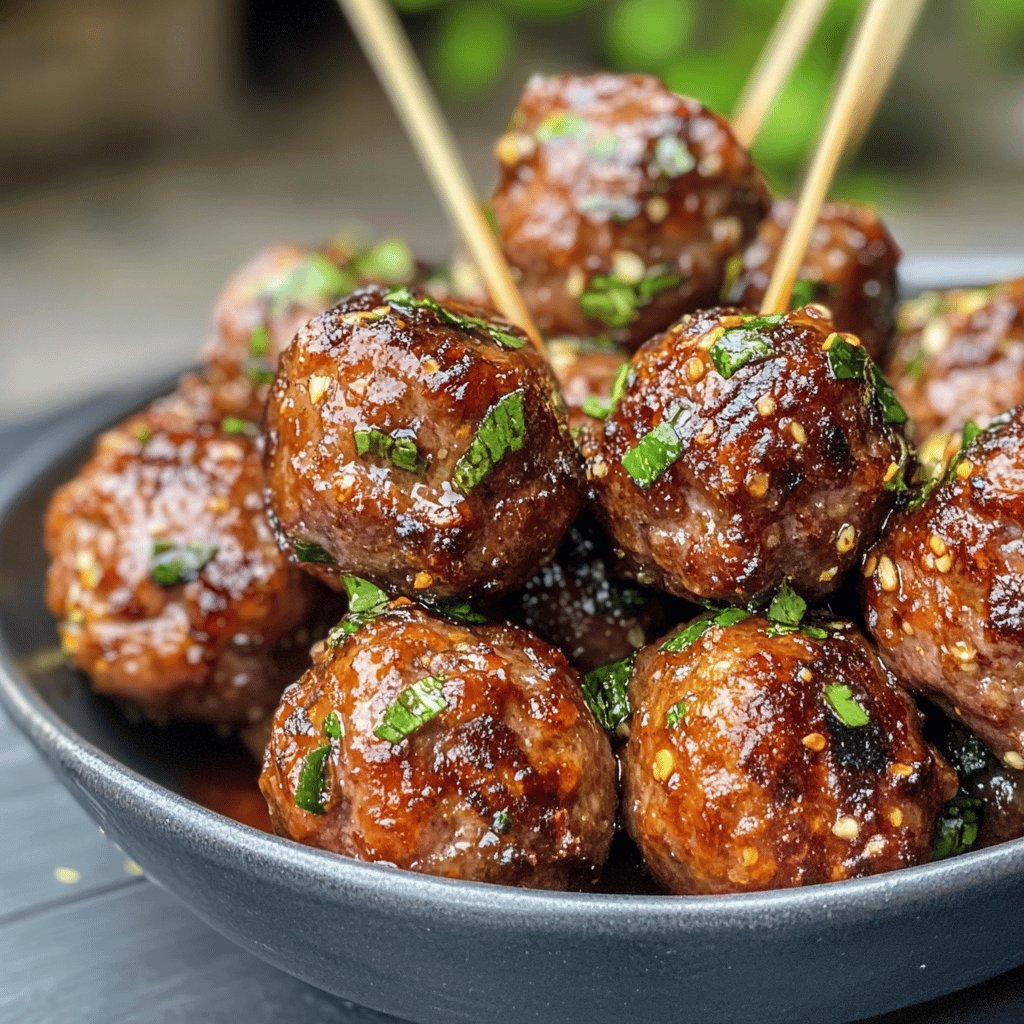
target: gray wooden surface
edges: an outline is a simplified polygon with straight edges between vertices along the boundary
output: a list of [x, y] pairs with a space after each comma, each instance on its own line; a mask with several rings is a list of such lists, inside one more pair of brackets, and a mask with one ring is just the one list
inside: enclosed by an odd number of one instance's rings
[[[245, 953], [204, 925], [174, 898], [140, 876], [137, 869], [100, 832], [51, 774], [50, 770], [0, 710], [0, 1024], [127, 1024], [131, 1022], [227, 1024], [387, 1024], [384, 1017], [321, 993]], [[1018, 1024], [1024, 1020], [1024, 967], [987, 984], [927, 1006], [878, 1019], [874, 1024]], [[40, 425], [33, 424], [0, 430], [0, 467]], [[949, 927], [957, 928], [954, 912]]]

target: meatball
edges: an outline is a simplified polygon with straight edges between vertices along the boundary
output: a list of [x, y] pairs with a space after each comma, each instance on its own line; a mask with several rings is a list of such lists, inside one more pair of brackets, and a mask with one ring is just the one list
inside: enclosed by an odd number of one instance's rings
[[[840, 202], [828, 202], [823, 205], [794, 288], [793, 303], [796, 307], [814, 303], [827, 307], [837, 328], [857, 335], [873, 359], [880, 362], [888, 350], [894, 331], [894, 313], [897, 290], [896, 270], [902, 253], [884, 224], [870, 207]], [[727, 284], [723, 296], [727, 302], [756, 309], [764, 296], [793, 213], [794, 203], [788, 199], [775, 202], [768, 217], [760, 225], [757, 236], [739, 259], [737, 279]]]
[[1024, 278], [991, 287], [926, 293], [902, 304], [899, 309], [899, 337], [888, 368], [895, 391], [907, 410], [914, 433], [922, 446], [937, 433], [957, 432], [969, 419], [984, 423], [1024, 401]]
[[650, 340], [634, 355], [623, 395], [604, 425], [603, 435], [588, 463], [599, 518], [641, 583], [651, 584], [690, 599], [745, 603], [771, 593], [787, 576], [805, 597], [830, 593], [861, 552], [873, 542], [903, 483], [908, 455], [899, 424], [905, 417], [890, 389], [853, 335], [834, 333], [826, 310], [812, 306], [791, 313], [759, 317], [724, 308], [685, 317], [669, 331]]
[[863, 584], [866, 621], [885, 662], [911, 689], [930, 695], [977, 734], [1010, 768], [1024, 767], [1024, 409], [1020, 407], [979, 435], [951, 463], [944, 483], [892, 519], [880, 543], [866, 556]]
[[304, 326], [282, 359], [266, 416], [268, 483], [282, 543], [323, 580], [336, 587], [345, 572], [368, 578], [389, 591], [431, 599], [499, 594], [522, 584], [555, 550], [583, 502], [582, 472], [553, 378], [544, 361], [518, 330], [488, 319], [486, 311], [452, 302], [444, 306], [418, 292], [367, 288]]
[[627, 656], [664, 630], [670, 620], [667, 613], [679, 602], [617, 578], [613, 556], [600, 532], [587, 520], [573, 527], [551, 563], [540, 568], [531, 580], [509, 600], [508, 610], [511, 617], [563, 651], [576, 669], [585, 672]]
[[217, 299], [214, 316], [214, 332], [205, 351], [210, 379], [221, 387], [217, 398], [235, 403], [232, 410], [258, 419], [280, 356], [302, 325], [363, 283], [403, 284], [412, 281], [418, 270], [407, 247], [399, 240], [388, 240], [360, 251], [337, 245], [318, 249], [295, 245], [281, 245], [262, 252], [233, 275]]
[[569, 422], [572, 428], [591, 427], [594, 416], [603, 415], [609, 404], [618, 379], [624, 374], [630, 353], [619, 346], [593, 343], [585, 339], [558, 338], [549, 342], [547, 346], [548, 358], [560, 388], [563, 399], [567, 407]]
[[609, 851], [616, 809], [615, 766], [608, 741], [582, 699], [579, 679], [561, 654], [526, 631], [512, 626], [455, 625], [401, 599], [336, 633], [301, 680], [287, 689], [278, 708], [260, 782], [277, 832], [294, 840], [364, 860], [384, 861], [423, 873], [531, 887], [558, 889], [592, 884]]
[[305, 663], [309, 641], [304, 622], [315, 600], [314, 582], [286, 562], [263, 511], [263, 478], [259, 440], [250, 424], [213, 418], [214, 397], [206, 385], [187, 377], [176, 393], [155, 403], [100, 437], [90, 462], [53, 496], [46, 518], [46, 547], [52, 560], [47, 577], [47, 604], [60, 621], [61, 644], [75, 665], [89, 676], [97, 692], [132, 701], [152, 720], [190, 719], [227, 726], [241, 726], [257, 720], [275, 705], [283, 687]]
[[520, 274], [524, 299], [545, 332], [582, 336], [607, 334], [636, 345], [684, 313], [718, 300], [728, 258], [742, 251], [769, 207], [765, 182], [724, 121], [693, 100], [677, 96], [651, 76], [600, 74], [531, 79], [496, 150], [501, 173], [492, 202], [505, 255]]
[[676, 893], [718, 893], [785, 888], [868, 875], [929, 861], [938, 811], [957, 789], [956, 775], [923, 738], [919, 712], [879, 663], [865, 640], [846, 622], [819, 623], [808, 630], [782, 630], [767, 618], [733, 609], [724, 614], [713, 612], [638, 655], [628, 689], [632, 715], [623, 761], [624, 821], [656, 879]]

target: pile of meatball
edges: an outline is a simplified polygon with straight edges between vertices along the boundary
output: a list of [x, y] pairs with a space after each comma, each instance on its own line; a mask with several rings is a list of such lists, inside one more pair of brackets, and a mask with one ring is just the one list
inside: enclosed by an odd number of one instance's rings
[[922, 295], [896, 308], [897, 244], [871, 209], [835, 202], [823, 207], [787, 312], [757, 312], [793, 208], [776, 198], [723, 119], [643, 75], [533, 78], [494, 149], [500, 172], [491, 203], [504, 251], [546, 340], [545, 353], [483, 302], [472, 280], [416, 261], [403, 244], [272, 248], [238, 271], [221, 294], [203, 371], [99, 438], [93, 456], [53, 498], [47, 517], [48, 597], [66, 654], [99, 692], [132, 705], [155, 722], [189, 719], [237, 733], [262, 759], [261, 787], [278, 834], [338, 854], [448, 877], [552, 889], [584, 889], [601, 881], [612, 842], [633, 844], [653, 882], [673, 894], [727, 893], [831, 882], [926, 862], [1024, 833], [1024, 382], [1024, 281]]

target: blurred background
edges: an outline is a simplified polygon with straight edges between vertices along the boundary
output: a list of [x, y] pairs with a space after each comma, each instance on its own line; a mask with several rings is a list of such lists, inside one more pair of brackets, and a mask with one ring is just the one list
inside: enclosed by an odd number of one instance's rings
[[[314, 241], [340, 231], [403, 236], [425, 257], [445, 257], [451, 240], [422, 174], [332, 0], [3, 0], [0, 17], [0, 418], [25, 417], [108, 385], [152, 377], [193, 360], [207, 332], [211, 302], [227, 274], [259, 248], [283, 240]], [[1024, 8], [1022, 0], [930, 0], [877, 121], [836, 184], [834, 194], [877, 203], [909, 257], [971, 254], [977, 276], [987, 256], [1022, 253], [1018, 273], [1024, 273]], [[612, 69], [649, 71], [727, 115], [782, 5], [782, 0], [394, 0], [449, 112], [480, 191], [489, 191], [493, 174], [490, 148], [529, 73]], [[791, 188], [819, 125], [829, 83], [859, 0], [834, 0], [809, 52], [777, 103], [754, 153], [778, 188]]]

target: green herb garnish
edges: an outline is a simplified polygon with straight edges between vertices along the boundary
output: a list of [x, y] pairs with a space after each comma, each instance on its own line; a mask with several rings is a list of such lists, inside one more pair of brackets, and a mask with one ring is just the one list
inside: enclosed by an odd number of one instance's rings
[[352, 635], [386, 609], [390, 599], [386, 593], [370, 581], [350, 574], [343, 574], [342, 581], [348, 600], [348, 611], [336, 626], [332, 628], [328, 634], [328, 643], [332, 646], [338, 646], [346, 636]]
[[467, 624], [479, 624], [487, 622], [487, 617], [474, 610], [467, 601], [447, 600], [436, 602], [433, 606], [438, 613], [452, 621]]
[[245, 372], [246, 377], [256, 386], [268, 385], [273, 383], [275, 376], [275, 370], [263, 361], [250, 360], [246, 367]]
[[504, 396], [487, 411], [467, 449], [456, 462], [453, 472], [453, 482], [462, 493], [467, 493], [483, 481], [494, 468], [508, 455], [522, 450], [526, 436], [526, 427], [524, 413], [524, 391], [518, 390]]
[[332, 710], [325, 719], [323, 725], [322, 730], [325, 735], [332, 739], [340, 740], [342, 735], [342, 726], [337, 711]]
[[622, 659], [591, 670], [584, 675], [582, 689], [584, 698], [599, 724], [608, 731], [613, 731], [622, 736], [628, 735], [628, 722], [631, 712], [628, 697], [628, 686], [635, 658], [635, 653]]
[[681, 274], [670, 272], [663, 264], [647, 269], [643, 279], [633, 282], [613, 274], [593, 276], [578, 301], [581, 311], [587, 316], [597, 320], [612, 328], [624, 328], [636, 320], [640, 309], [663, 291], [680, 285], [684, 279]]
[[357, 283], [352, 274], [341, 268], [321, 253], [314, 253], [305, 260], [290, 269], [280, 282], [270, 289], [270, 310], [272, 315], [281, 315], [291, 306], [296, 304], [321, 305], [343, 296], [354, 290]]
[[962, 429], [960, 447], [950, 460], [944, 472], [933, 476], [926, 480], [917, 493], [908, 503], [908, 508], [912, 510], [919, 508], [938, 490], [954, 478], [958, 467], [963, 461], [966, 456], [966, 450], [981, 434], [1005, 422], [1005, 417], [1000, 417], [990, 422], [986, 428], [981, 427], [974, 421], [969, 419]]
[[415, 274], [415, 261], [411, 251], [404, 241], [397, 239], [387, 239], [360, 251], [354, 256], [350, 265], [351, 270], [359, 279], [388, 284], [399, 284], [411, 281]]
[[308, 812], [320, 815], [324, 814], [326, 761], [332, 746], [328, 743], [314, 749], [306, 756], [301, 769], [294, 799], [295, 805]]
[[134, 436], [137, 441], [144, 445], [148, 443], [153, 438], [153, 432], [148, 426], [138, 426], [134, 432]]
[[192, 542], [180, 544], [164, 539], [157, 539], [153, 542], [150, 566], [150, 579], [159, 586], [173, 586], [195, 581], [203, 569], [215, 556], [218, 549], [216, 545], [200, 542]]
[[292, 548], [298, 563], [327, 564], [333, 564], [336, 560], [324, 548], [317, 543], [302, 539], [297, 539], [292, 543]]
[[247, 435], [255, 431], [255, 425], [249, 421], [241, 417], [232, 415], [224, 417], [221, 421], [220, 428], [225, 433], [237, 435]]
[[710, 349], [710, 356], [718, 373], [725, 379], [731, 378], [736, 372], [750, 363], [767, 358], [773, 354], [771, 341], [759, 333], [759, 329], [772, 323], [767, 316], [746, 322], [743, 326], [726, 330], [714, 343]]
[[727, 628], [750, 617], [751, 613], [744, 609], [736, 607], [729, 607], [721, 609], [712, 609], [702, 615], [661, 645], [659, 649], [664, 652], [677, 653], [689, 648], [713, 626]]
[[540, 123], [535, 131], [535, 137], [537, 141], [543, 143], [566, 138], [582, 138], [587, 132], [587, 121], [580, 116], [569, 112], [559, 111], [549, 115]]
[[270, 347], [270, 336], [268, 327], [265, 323], [261, 323], [250, 332], [248, 349], [250, 356], [257, 358], [265, 356], [268, 352]]
[[604, 160], [609, 159], [615, 155], [618, 150], [618, 140], [616, 136], [609, 134], [596, 139], [589, 147], [590, 156], [598, 160]]
[[643, 489], [648, 488], [660, 478], [666, 470], [680, 458], [683, 452], [683, 445], [676, 431], [676, 425], [681, 421], [683, 409], [678, 409], [668, 418], [648, 432], [628, 451], [622, 457], [621, 462], [635, 483]]
[[983, 801], [979, 798], [971, 797], [961, 793], [945, 805], [937, 823], [933, 854], [936, 861], [968, 852], [977, 841], [983, 810]]
[[891, 386], [880, 370], [871, 359], [862, 345], [858, 344], [854, 345], [838, 335], [833, 335], [827, 353], [830, 368], [835, 378], [841, 380], [851, 380], [862, 379], [869, 385], [873, 398], [879, 405], [886, 423], [893, 424], [904, 424], [907, 420], [907, 414], [898, 400]]
[[412, 473], [419, 473], [423, 467], [414, 437], [407, 432], [398, 431], [392, 434], [385, 433], [376, 428], [356, 429], [353, 433], [357, 455], [361, 457], [369, 456], [389, 461], [397, 468]]
[[817, 289], [815, 281], [805, 278], [800, 278], [794, 284], [791, 293], [790, 301], [789, 305], [790, 309], [796, 309], [804, 307], [813, 303], [815, 299]]
[[828, 635], [827, 629], [804, 623], [803, 619], [807, 609], [806, 601], [791, 587], [788, 581], [785, 580], [765, 613], [771, 624], [766, 631], [766, 635], [773, 637], [789, 635], [798, 631], [813, 639], [825, 639]]
[[428, 296], [417, 297], [407, 288], [399, 288], [388, 292], [384, 297], [385, 301], [400, 308], [426, 309], [432, 312], [442, 321], [466, 331], [483, 331], [494, 341], [506, 349], [515, 350], [522, 348], [527, 340], [514, 334], [511, 326], [456, 312], [450, 309]]
[[838, 683], [824, 684], [823, 691], [826, 700], [840, 722], [845, 726], [852, 728], [858, 728], [870, 724], [870, 717], [853, 695], [851, 688], [847, 685]]
[[666, 712], [665, 721], [666, 727], [672, 729], [676, 728], [684, 719], [688, 711], [688, 703], [684, 700], [680, 700], [668, 708]]
[[386, 709], [382, 721], [374, 730], [374, 735], [394, 745], [398, 745], [413, 732], [440, 714], [448, 705], [443, 693], [444, 676], [432, 675], [416, 682], [401, 691]]
[[491, 831], [497, 835], [503, 835], [509, 832], [512, 826], [512, 818], [509, 812], [503, 809], [494, 814], [491, 825]]
[[655, 144], [654, 165], [657, 173], [669, 178], [678, 177], [694, 169], [696, 161], [686, 144], [675, 135], [667, 135], [659, 138]]
[[619, 402], [626, 392], [631, 368], [631, 363], [627, 361], [622, 364], [617, 372], [613, 382], [609, 398], [605, 400], [595, 395], [588, 395], [580, 407], [583, 413], [594, 418], [606, 419], [613, 413]]

